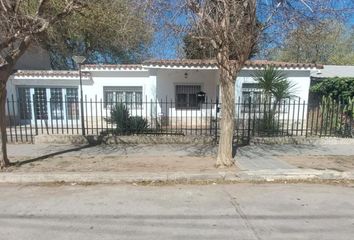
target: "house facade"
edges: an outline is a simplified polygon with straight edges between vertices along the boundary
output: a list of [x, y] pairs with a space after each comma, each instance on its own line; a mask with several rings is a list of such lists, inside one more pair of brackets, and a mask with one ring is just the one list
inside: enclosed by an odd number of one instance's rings
[[[82, 112], [85, 116], [87, 125], [97, 129], [102, 128], [106, 125], [112, 109], [118, 103], [124, 103], [132, 116], [139, 116], [147, 119], [151, 125], [182, 126], [188, 125], [191, 129], [210, 125], [213, 118], [222, 116], [222, 111], [216, 103], [219, 98], [219, 71], [215, 62], [211, 60], [151, 60], [139, 65], [83, 65], [81, 73], [84, 106], [82, 110], [80, 103], [80, 75], [78, 71], [24, 70], [19, 70], [11, 76], [7, 87], [9, 100], [7, 110], [12, 122], [18, 124], [34, 124], [62, 126], [75, 125], [78, 129], [81, 124], [80, 118]], [[246, 109], [245, 104], [250, 97], [256, 102], [260, 101], [260, 91], [252, 76], [257, 72], [268, 66], [273, 66], [283, 71], [291, 82], [296, 84], [296, 98], [292, 101], [307, 102], [308, 98], [311, 79], [311, 72], [321, 67], [311, 64], [294, 64], [278, 62], [258, 61], [248, 61], [236, 79], [236, 118], [246, 117], [245, 112], [249, 115], [257, 110]], [[293, 116], [295, 112], [302, 113], [306, 111], [305, 104], [300, 110], [300, 103], [296, 109], [289, 107], [280, 118]], [[302, 119], [306, 116], [302, 114]]]

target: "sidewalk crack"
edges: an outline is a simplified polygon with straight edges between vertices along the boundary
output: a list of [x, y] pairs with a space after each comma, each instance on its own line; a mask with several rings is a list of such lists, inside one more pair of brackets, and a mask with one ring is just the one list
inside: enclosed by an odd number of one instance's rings
[[232, 195], [224, 188], [223, 190], [229, 197], [231, 205], [234, 207], [236, 213], [240, 216], [244, 223], [246, 227], [253, 235], [255, 240], [260, 240], [262, 239], [258, 234], [256, 230], [250, 221], [247, 216], [242, 209], [240, 205]]

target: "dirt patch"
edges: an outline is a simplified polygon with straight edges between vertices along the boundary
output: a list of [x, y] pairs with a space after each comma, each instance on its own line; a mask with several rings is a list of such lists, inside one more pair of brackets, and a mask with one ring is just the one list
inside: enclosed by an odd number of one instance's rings
[[334, 170], [343, 172], [344, 171], [354, 171], [354, 156], [345, 156], [331, 155], [327, 156], [278, 156], [278, 160], [279, 159], [297, 167], [302, 168], [308, 168], [320, 170]]
[[[215, 172], [220, 171], [214, 167], [215, 162], [215, 158], [210, 156], [197, 157], [191, 156], [103, 156], [94, 156], [96, 157], [88, 156], [58, 156], [50, 158], [12, 167], [6, 170], [8, 171], [15, 172], [83, 172], [91, 172], [98, 171], [102, 172], [106, 171], [115, 172], [123, 172], [127, 173], [132, 172], [162, 173], [166, 172], [185, 172], [190, 173]], [[27, 159], [17, 159], [20, 163]], [[227, 170], [236, 171], [236, 167]]]

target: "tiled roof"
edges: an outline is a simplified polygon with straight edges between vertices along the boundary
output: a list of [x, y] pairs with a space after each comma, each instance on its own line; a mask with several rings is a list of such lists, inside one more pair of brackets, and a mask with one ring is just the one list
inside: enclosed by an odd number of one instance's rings
[[143, 70], [143, 66], [142, 65], [134, 64], [86, 64], [88, 65], [83, 65], [82, 68], [86, 70]]
[[[19, 70], [14, 74], [16, 78], [17, 77], [51, 77], [56, 78], [54, 77], [63, 78], [63, 77], [70, 78], [79, 78], [79, 72], [77, 71], [62, 71], [44, 70]], [[82, 77], [90, 77], [90, 73], [88, 73], [82, 72]]]
[[326, 78], [341, 77], [345, 78], [346, 77], [354, 77], [354, 66], [346, 65], [348, 66], [334, 65], [325, 65], [324, 64], [323, 69], [314, 71], [312, 72], [311, 76], [315, 78]]
[[[203, 67], [217, 67], [217, 65], [216, 60], [212, 59], [206, 60], [195, 59], [197, 60], [189, 59], [185, 59], [181, 60], [149, 60], [144, 62], [145, 66], [146, 65], [162, 67], [172, 66]], [[257, 68], [262, 67], [271, 66], [283, 68], [316, 68], [320, 69], [324, 67], [323, 66], [318, 64], [302, 63], [295, 63], [281, 62], [261, 60], [254, 60], [250, 61], [246, 61], [245, 66], [246, 67], [253, 67]]]

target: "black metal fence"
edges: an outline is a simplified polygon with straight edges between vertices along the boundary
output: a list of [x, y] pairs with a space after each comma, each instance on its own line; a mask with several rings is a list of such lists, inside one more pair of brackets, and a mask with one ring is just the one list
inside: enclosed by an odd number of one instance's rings
[[[9, 142], [33, 142], [36, 135], [55, 135], [59, 134], [74, 135], [92, 135], [113, 134], [124, 135], [141, 134], [194, 135], [218, 137], [220, 133], [220, 122], [223, 110], [217, 101], [207, 100], [203, 102], [186, 103], [165, 99], [154, 100], [142, 99], [138, 102], [112, 102], [95, 99], [83, 99], [83, 109], [81, 109], [80, 101], [77, 97], [73, 98], [32, 100], [31, 96], [21, 99], [11, 98], [7, 100], [7, 138]], [[246, 99], [239, 99], [235, 105], [235, 140], [240, 143], [247, 143], [252, 137], [287, 136], [318, 136], [353, 137], [354, 122], [353, 117], [353, 103], [347, 104], [336, 101], [327, 101], [320, 104], [312, 105], [298, 99], [287, 99], [279, 101], [272, 99], [266, 100], [262, 98], [254, 99], [250, 97]]]

